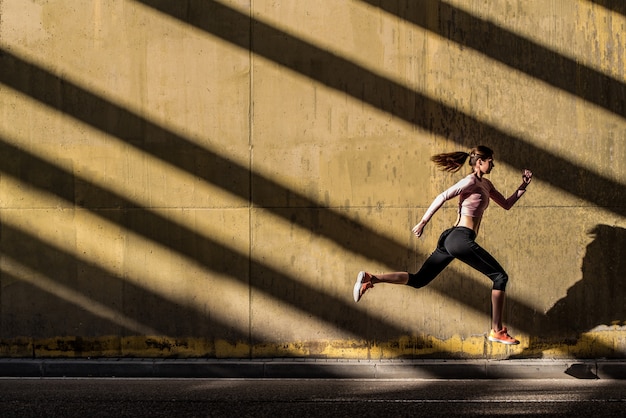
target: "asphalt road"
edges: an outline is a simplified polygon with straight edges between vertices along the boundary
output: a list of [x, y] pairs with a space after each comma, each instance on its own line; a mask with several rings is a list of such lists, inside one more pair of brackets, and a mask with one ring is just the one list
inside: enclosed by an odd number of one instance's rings
[[626, 381], [565, 379], [561, 380], [425, 380], [286, 379], [279, 380], [245, 379], [33, 379], [0, 379], [0, 414], [3, 418], [16, 417], [277, 417], [371, 417], [503, 416], [622, 417], [626, 414]]

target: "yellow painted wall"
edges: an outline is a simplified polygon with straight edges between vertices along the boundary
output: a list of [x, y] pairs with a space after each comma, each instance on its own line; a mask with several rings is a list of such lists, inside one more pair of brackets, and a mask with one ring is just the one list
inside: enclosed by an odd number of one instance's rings
[[[19, 357], [105, 356], [258, 358], [287, 356], [373, 359], [408, 357], [472, 358], [551, 357], [624, 357], [626, 353], [626, 9], [618, 2], [591, 0], [445, 1], [429, 0], [0, 0], [0, 355]], [[419, 241], [409, 232], [436, 195], [466, 174], [438, 172], [428, 159], [435, 153], [467, 149], [478, 143], [494, 148], [497, 166], [490, 178], [505, 195], [516, 189], [522, 168], [531, 168], [536, 176], [524, 198], [509, 212], [490, 206], [477, 240], [504, 265], [510, 276], [505, 322], [522, 343], [515, 347], [494, 346], [484, 338], [490, 326], [490, 280], [456, 261], [431, 286], [418, 290], [402, 286], [378, 285], [355, 305], [351, 288], [359, 269], [376, 273], [403, 270], [414, 272], [433, 249], [440, 232], [455, 221], [456, 203], [450, 202], [436, 214]]]

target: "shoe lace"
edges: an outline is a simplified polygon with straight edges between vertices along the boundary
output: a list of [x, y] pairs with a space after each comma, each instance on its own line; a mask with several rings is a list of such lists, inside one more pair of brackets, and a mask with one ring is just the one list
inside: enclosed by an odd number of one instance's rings
[[503, 337], [512, 341], [518, 341], [510, 335], [506, 329], [504, 329], [503, 332]]
[[497, 337], [502, 338], [514, 339], [508, 334], [508, 331], [506, 327], [504, 327], [504, 328], [498, 331], [494, 331], [494, 333]]

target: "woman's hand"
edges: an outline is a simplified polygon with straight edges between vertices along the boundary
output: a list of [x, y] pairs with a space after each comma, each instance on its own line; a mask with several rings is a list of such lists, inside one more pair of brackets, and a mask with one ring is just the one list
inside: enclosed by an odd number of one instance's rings
[[424, 226], [425, 228], [426, 223], [422, 221], [421, 220], [418, 224], [413, 227], [412, 232], [419, 238], [422, 234]]
[[524, 184], [528, 185], [531, 182], [532, 178], [532, 173], [530, 170], [526, 169], [524, 169], [522, 176], [522, 177]]

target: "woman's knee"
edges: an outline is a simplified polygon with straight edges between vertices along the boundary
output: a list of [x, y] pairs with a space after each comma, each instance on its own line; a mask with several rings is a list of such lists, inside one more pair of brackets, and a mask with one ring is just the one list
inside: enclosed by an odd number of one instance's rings
[[431, 280], [424, 280], [422, 276], [416, 273], [408, 273], [409, 277], [408, 281], [406, 284], [409, 286], [416, 288], [421, 288], [427, 285], [430, 281]]
[[493, 276], [495, 277], [492, 277], [493, 283], [493, 290], [498, 290], [505, 291], [508, 281], [508, 275], [504, 272], [498, 272], [498, 273]]

